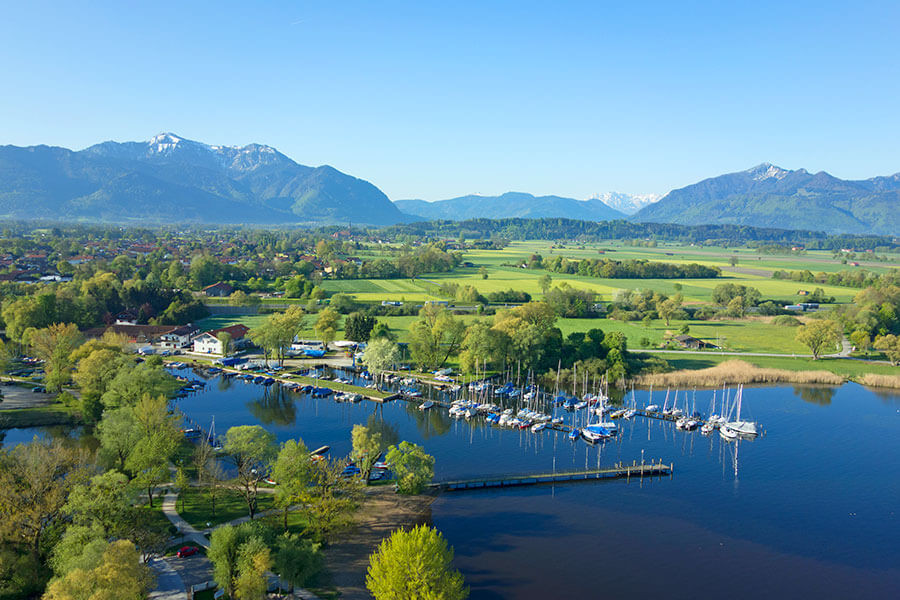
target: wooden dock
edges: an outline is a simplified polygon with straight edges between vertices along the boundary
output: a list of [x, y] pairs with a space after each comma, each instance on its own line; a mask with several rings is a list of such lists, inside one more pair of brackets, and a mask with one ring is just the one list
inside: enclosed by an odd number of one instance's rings
[[640, 479], [653, 477], [672, 476], [674, 469], [673, 463], [665, 464], [660, 461], [652, 464], [639, 464], [635, 462], [630, 465], [619, 463], [613, 467], [593, 470], [587, 470], [517, 475], [508, 475], [460, 480], [451, 480], [432, 483], [430, 487], [440, 489], [444, 491], [457, 491], [492, 488], [512, 487], [543, 484], [566, 483], [611, 479], [627, 479], [636, 478]]

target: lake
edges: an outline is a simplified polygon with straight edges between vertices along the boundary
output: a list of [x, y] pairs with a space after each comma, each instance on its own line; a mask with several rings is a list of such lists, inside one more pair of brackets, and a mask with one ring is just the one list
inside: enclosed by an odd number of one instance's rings
[[[455, 548], [457, 567], [464, 573], [474, 599], [582, 597], [693, 598], [716, 594], [734, 598], [778, 598], [815, 597], [880, 598], [900, 596], [900, 396], [873, 392], [852, 383], [841, 387], [757, 387], [743, 390], [743, 415], [759, 422], [764, 432], [758, 439], [727, 443], [718, 436], [677, 430], [672, 423], [639, 417], [619, 423], [621, 430], [614, 440], [594, 446], [567, 439], [564, 433], [499, 430], [476, 418], [471, 422], [450, 419], [444, 410], [419, 411], [407, 402], [349, 404], [295, 394], [275, 385], [268, 387], [220, 377], [210, 379], [206, 389], [176, 402], [191, 421], [208, 429], [214, 417], [218, 435], [232, 425], [261, 423], [282, 440], [300, 436], [310, 448], [330, 444], [334, 456], [349, 453], [351, 426], [358, 423], [379, 425], [391, 439], [417, 442], [436, 457], [436, 478], [573, 469], [660, 458], [675, 465], [674, 477], [446, 493], [432, 505], [433, 522]], [[706, 412], [713, 392], [696, 392], [696, 407]], [[10, 432], [5, 444], [30, 438], [33, 432]], [[648, 391], [635, 393], [638, 407], [648, 404]], [[652, 400], [661, 405], [664, 394], [655, 393]]]

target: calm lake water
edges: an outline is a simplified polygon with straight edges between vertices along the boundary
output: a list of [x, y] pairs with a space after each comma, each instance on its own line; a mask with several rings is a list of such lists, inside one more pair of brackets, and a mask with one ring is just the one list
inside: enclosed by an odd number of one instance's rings
[[[378, 424], [392, 439], [415, 441], [436, 457], [437, 479], [606, 466], [615, 462], [661, 458], [676, 465], [673, 478], [574, 484], [445, 494], [433, 504], [433, 521], [455, 548], [457, 567], [465, 574], [473, 599], [586, 597], [639, 598], [693, 598], [716, 595], [732, 598], [900, 598], [900, 396], [875, 393], [852, 383], [838, 388], [764, 387], [744, 390], [744, 416], [758, 421], [765, 432], [754, 441], [726, 442], [717, 435], [677, 431], [673, 424], [639, 417], [621, 422], [617, 439], [594, 447], [547, 430], [539, 434], [487, 427], [480, 420], [456, 421], [437, 409], [422, 413], [406, 402], [342, 404], [241, 381], [213, 378], [204, 391], [176, 401], [180, 409], [194, 422], [208, 429], [213, 417], [219, 435], [232, 425], [260, 423], [282, 440], [300, 436], [310, 448], [328, 444], [335, 456], [350, 452], [350, 430], [355, 423]], [[34, 431], [10, 431], [4, 443], [29, 440]], [[706, 411], [712, 392], [697, 392], [696, 408]], [[648, 404], [647, 392], [637, 391], [637, 406]], [[657, 392], [652, 400], [660, 405], [664, 395]]]

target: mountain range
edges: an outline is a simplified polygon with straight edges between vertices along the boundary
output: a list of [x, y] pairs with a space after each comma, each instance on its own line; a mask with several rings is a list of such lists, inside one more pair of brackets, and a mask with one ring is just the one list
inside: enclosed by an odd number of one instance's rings
[[431, 202], [420, 200], [398, 200], [393, 203], [403, 212], [428, 220], [442, 219], [451, 220], [465, 220], [475, 218], [544, 218], [563, 217], [580, 220], [597, 221], [624, 219], [626, 215], [598, 199], [582, 200], [556, 196], [535, 196], [531, 194], [519, 192], [508, 192], [499, 196], [471, 195]]
[[241, 147], [209, 145], [164, 132], [145, 142], [106, 142], [78, 151], [46, 146], [0, 146], [0, 217], [26, 219], [82, 220], [114, 222], [171, 223], [189, 222], [270, 224], [283, 223], [352, 222], [379, 225], [409, 221], [376, 186], [327, 166], [313, 167], [301, 165], [267, 145], [253, 144]]
[[327, 166], [304, 166], [266, 145], [222, 146], [204, 144], [165, 132], [145, 142], [104, 142], [79, 151], [49, 146], [0, 146], [0, 218], [91, 221], [123, 223], [297, 224], [344, 223], [383, 225], [430, 219], [462, 220], [476, 218], [566, 218], [590, 221], [623, 219], [692, 225], [728, 224], [847, 233], [899, 234], [900, 222], [900, 174], [861, 180], [842, 180], [824, 172], [810, 173], [804, 169], [788, 170], [766, 163], [744, 171], [717, 176], [670, 192], [664, 196], [606, 193], [587, 200], [513, 192], [495, 196], [470, 195], [433, 202], [403, 199], [393, 203], [377, 186]]
[[657, 202], [643, 208], [631, 218], [637, 221], [688, 224], [730, 224], [821, 231], [829, 233], [867, 233], [893, 235], [900, 234], [900, 174], [863, 180], [842, 180], [824, 172], [810, 173], [804, 169], [787, 170], [768, 163], [764, 163], [748, 170], [714, 177], [670, 192]]

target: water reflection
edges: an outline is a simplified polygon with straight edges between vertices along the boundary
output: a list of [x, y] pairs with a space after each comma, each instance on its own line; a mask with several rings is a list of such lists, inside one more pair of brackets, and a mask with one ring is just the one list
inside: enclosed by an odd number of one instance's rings
[[793, 386], [794, 394], [799, 396], [804, 401], [820, 405], [830, 405], [837, 389], [833, 386], [821, 386], [803, 385], [801, 386]]
[[280, 385], [272, 385], [268, 386], [256, 386], [263, 389], [261, 397], [247, 403], [248, 411], [263, 424], [285, 426], [293, 425], [296, 420], [296, 408], [294, 400], [294, 394]]

